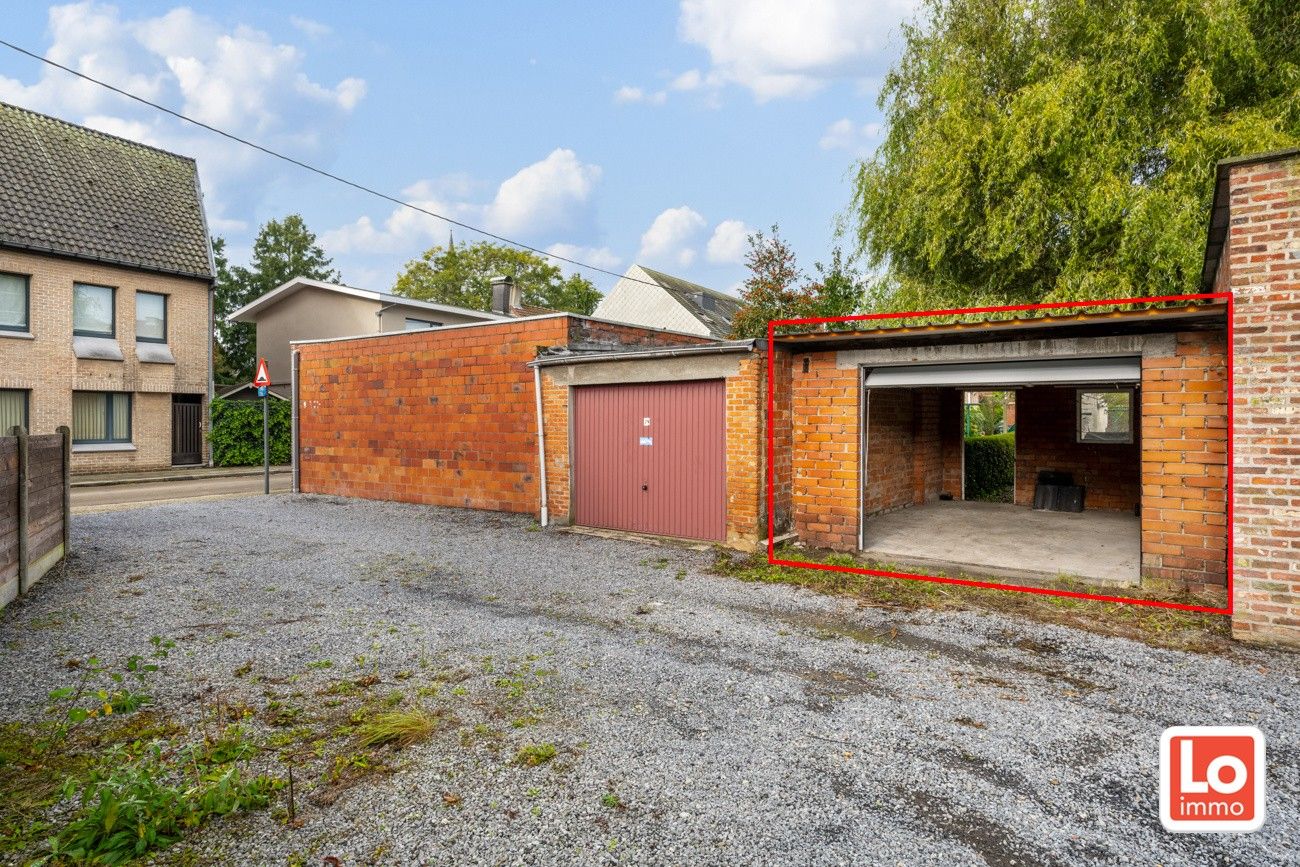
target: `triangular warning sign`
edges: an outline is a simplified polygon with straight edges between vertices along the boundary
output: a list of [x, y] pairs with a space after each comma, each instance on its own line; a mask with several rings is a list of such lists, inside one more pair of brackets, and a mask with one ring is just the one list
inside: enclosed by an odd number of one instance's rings
[[268, 366], [265, 358], [259, 358], [255, 377], [253, 385], [259, 387], [271, 385]]

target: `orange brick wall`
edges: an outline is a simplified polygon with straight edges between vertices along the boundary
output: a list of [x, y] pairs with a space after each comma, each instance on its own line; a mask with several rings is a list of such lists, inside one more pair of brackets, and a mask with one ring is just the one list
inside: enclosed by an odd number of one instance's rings
[[1142, 571], [1144, 578], [1182, 583], [1195, 587], [1221, 587], [1226, 583], [1227, 517], [1227, 381], [1226, 335], [1219, 333], [1179, 333], [1173, 357], [1142, 359], [1141, 470], [1142, 518]]
[[765, 481], [765, 443], [766, 361], [765, 354], [753, 352], [741, 361], [739, 375], [726, 378], [726, 444], [727, 541], [732, 544], [747, 543], [766, 536]]
[[1016, 468], [1015, 503], [1032, 507], [1038, 471], [1054, 470], [1071, 473], [1075, 484], [1085, 486], [1085, 509], [1132, 511], [1140, 496], [1139, 431], [1133, 444], [1077, 443], [1076, 389], [1067, 387], [1036, 387], [1019, 390], [1015, 398], [1019, 404], [1016, 434]]
[[1230, 176], [1230, 225], [1226, 255], [1227, 269], [1219, 274], [1234, 294], [1233, 436], [1234, 636], [1247, 640], [1300, 647], [1300, 158], [1233, 167]]
[[[777, 348], [774, 361], [773, 416], [775, 527], [778, 536], [789, 531], [793, 525], [792, 504], [792, 445], [791, 414], [792, 358], [788, 351]], [[761, 398], [766, 402], [766, 390]], [[763, 432], [766, 437], [766, 427]]]
[[469, 327], [451, 327], [300, 345], [299, 397], [300, 487], [305, 492], [525, 513], [539, 512], [534, 374], [527, 364], [544, 348], [599, 346], [612, 347], [709, 343], [696, 336], [595, 321], [575, 316], [554, 316]]
[[300, 345], [299, 394], [300, 487], [305, 492], [517, 512], [535, 511], [538, 503], [536, 424], [531, 371], [526, 366], [539, 347], [567, 342], [567, 317], [486, 326], [402, 332], [380, 337]]
[[[837, 369], [835, 352], [796, 353], [792, 358], [791, 401], [792, 503], [795, 529], [803, 542], [813, 546], [852, 551], [857, 547], [857, 518], [859, 502], [858, 444], [860, 425], [858, 369]], [[804, 358], [809, 364], [804, 371]]]

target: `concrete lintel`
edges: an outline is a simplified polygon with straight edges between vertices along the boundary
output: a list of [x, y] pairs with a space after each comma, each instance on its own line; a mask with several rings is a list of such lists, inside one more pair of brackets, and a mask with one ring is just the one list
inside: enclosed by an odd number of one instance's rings
[[1171, 357], [1174, 353], [1177, 338], [1172, 334], [1064, 338], [873, 349], [843, 350], [836, 353], [837, 369], [851, 369], [863, 366], [878, 366], [910, 364], [975, 362], [1013, 360], [1033, 360], [1051, 358], [1077, 358], [1134, 355], [1151, 358]]
[[670, 358], [634, 359], [612, 360], [608, 362], [548, 366], [545, 371], [557, 384], [569, 386], [673, 381], [726, 378], [738, 375], [743, 354], [721, 354]]

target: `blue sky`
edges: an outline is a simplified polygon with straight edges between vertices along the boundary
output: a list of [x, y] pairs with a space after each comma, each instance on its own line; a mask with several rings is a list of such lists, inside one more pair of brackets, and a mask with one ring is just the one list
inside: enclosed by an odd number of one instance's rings
[[[744, 234], [778, 222], [807, 270], [830, 249], [837, 219], [848, 205], [850, 168], [879, 141], [878, 84], [900, 47], [899, 22], [912, 14], [912, 0], [683, 0], [679, 4], [501, 3], [132, 3], [11, 6], [0, 28], [5, 38], [203, 120], [348, 177], [538, 247], [554, 250], [619, 272], [636, 261], [729, 291], [743, 279]], [[242, 261], [262, 220], [301, 212], [351, 284], [387, 290], [404, 262], [446, 238], [448, 226], [274, 161], [0, 48], [0, 99], [197, 157], [214, 231], [227, 238], [234, 260]], [[605, 290], [614, 279], [589, 274]], [[457, 241], [475, 237], [457, 229]]]

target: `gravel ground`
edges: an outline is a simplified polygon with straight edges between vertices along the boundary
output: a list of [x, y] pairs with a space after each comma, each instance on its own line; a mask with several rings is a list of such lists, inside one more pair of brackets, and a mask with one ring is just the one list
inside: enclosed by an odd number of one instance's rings
[[[456, 721], [429, 741], [383, 757], [388, 770], [330, 786], [316, 764], [299, 769], [299, 828], [266, 811], [214, 821], [165, 854], [206, 863], [395, 863], [1026, 864], [1296, 864], [1300, 857], [1300, 656], [1241, 648], [1223, 656], [1198, 655], [993, 615], [883, 611], [783, 586], [746, 584], [708, 574], [709, 554], [535, 529], [530, 519], [394, 504], [287, 495], [230, 502], [185, 503], [77, 518], [72, 563], [0, 616], [0, 710], [5, 719], [39, 719], [47, 690], [76, 676], [62, 664], [71, 656], [147, 654], [152, 634], [178, 642], [152, 687], [157, 709], [193, 723], [214, 704], [250, 707], [262, 726], [268, 702], [301, 705], [304, 721], [329, 713], [330, 700], [317, 695], [349, 678], [378, 677], [367, 693], [403, 692], [405, 702], [441, 708]], [[1251, 835], [1170, 835], [1157, 817], [1157, 743], [1165, 725], [1258, 724], [1269, 738], [1268, 820]], [[534, 768], [512, 761], [524, 744], [553, 744], [556, 759]]]

